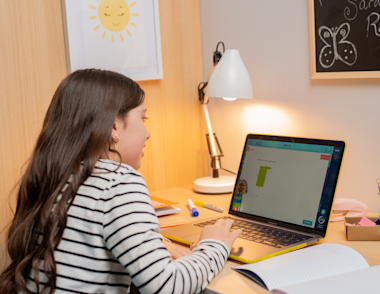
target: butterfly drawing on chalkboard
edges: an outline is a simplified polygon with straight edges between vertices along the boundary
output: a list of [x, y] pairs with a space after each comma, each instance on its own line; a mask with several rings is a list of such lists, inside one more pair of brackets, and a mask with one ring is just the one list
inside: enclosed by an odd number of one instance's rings
[[319, 57], [319, 61], [322, 67], [327, 68], [331, 67], [334, 64], [335, 60], [339, 60], [348, 65], [351, 66], [356, 62], [357, 56], [357, 51], [355, 45], [351, 42], [346, 40], [347, 37], [350, 31], [350, 26], [348, 23], [344, 23], [338, 27], [332, 27], [331, 29], [326, 26], [319, 27], [318, 32], [319, 36], [325, 45], [321, 50]]

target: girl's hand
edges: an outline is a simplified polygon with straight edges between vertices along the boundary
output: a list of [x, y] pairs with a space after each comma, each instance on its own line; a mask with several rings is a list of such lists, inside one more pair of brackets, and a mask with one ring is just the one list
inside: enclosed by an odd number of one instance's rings
[[201, 240], [206, 239], [215, 239], [220, 241], [227, 245], [230, 250], [231, 250], [233, 244], [236, 239], [242, 232], [240, 229], [229, 232], [229, 230], [233, 227], [234, 223], [232, 219], [220, 219], [215, 222], [215, 224], [210, 226], [205, 226], [201, 233], [199, 241], [195, 243], [190, 246], [190, 250], [193, 250]]
[[189, 254], [190, 252], [190, 250], [186, 248], [181, 247], [171, 243], [164, 239], [163, 238], [163, 243], [171, 255], [171, 260], [176, 259]]

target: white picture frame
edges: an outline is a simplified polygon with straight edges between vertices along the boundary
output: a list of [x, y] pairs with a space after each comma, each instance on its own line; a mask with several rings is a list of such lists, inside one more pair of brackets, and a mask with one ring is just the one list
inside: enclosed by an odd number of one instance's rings
[[163, 79], [163, 71], [161, 41], [158, 0], [61, 0], [62, 4], [63, 22], [65, 41], [66, 61], [68, 74], [80, 69], [95, 68], [110, 70], [120, 73], [136, 81]]

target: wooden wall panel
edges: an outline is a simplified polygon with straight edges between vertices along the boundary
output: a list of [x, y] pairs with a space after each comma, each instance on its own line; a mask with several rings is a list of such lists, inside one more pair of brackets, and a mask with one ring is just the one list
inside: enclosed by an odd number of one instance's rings
[[[0, 104], [0, 132], [2, 136], [0, 142], [0, 249], [4, 247], [4, 242], [6, 235], [6, 226], [12, 218], [11, 207], [14, 208], [15, 198], [10, 196], [10, 192], [20, 178], [22, 168], [29, 157], [41, 128], [44, 116], [53, 94], [58, 84], [66, 76], [61, 10], [60, 1], [38, 1], [17, 0], [13, 1], [0, 1]], [[0, 269], [4, 259], [3, 250], [0, 254]]]
[[[41, 0], [37, 1], [14, 0], [0, 2], [0, 116], [1, 120], [0, 129], [2, 136], [0, 144], [0, 271], [4, 263], [4, 245], [6, 234], [6, 226], [12, 218], [11, 207], [14, 208], [15, 197], [10, 195], [10, 191], [20, 178], [22, 167], [30, 155], [41, 128], [44, 116], [53, 94], [60, 81], [66, 76], [66, 72], [61, 4], [58, 0]], [[164, 76], [163, 80], [138, 82], [146, 93], [146, 105], [148, 109], [148, 117], [147, 126], [151, 133], [151, 138], [147, 143], [143, 165], [140, 171], [144, 176], [150, 190], [163, 189], [189, 183], [195, 179], [207, 174], [207, 163], [204, 120], [197, 97], [197, 85], [203, 80], [202, 67], [199, 1], [175, 0], [159, 0]]]
[[193, 182], [198, 177], [204, 176], [207, 172], [206, 143], [203, 128], [204, 120], [202, 111], [197, 96], [197, 86], [203, 80], [200, 29], [199, 1], [165, 0], [160, 2], [160, 16], [164, 79], [155, 81], [139, 82], [146, 93], [146, 105], [148, 109], [147, 115], [148, 117], [147, 126], [151, 133], [151, 138], [146, 147], [147, 151], [141, 170], [146, 179], [151, 191]]

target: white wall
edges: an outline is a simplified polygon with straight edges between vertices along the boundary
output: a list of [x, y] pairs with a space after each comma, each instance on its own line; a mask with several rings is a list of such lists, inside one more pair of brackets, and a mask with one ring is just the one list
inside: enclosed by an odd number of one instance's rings
[[222, 163], [225, 168], [236, 171], [238, 167], [246, 133], [259, 133], [345, 140], [347, 144], [346, 152], [336, 196], [354, 198], [367, 204], [371, 211], [380, 213], [380, 198], [375, 180], [380, 177], [380, 79], [311, 81], [310, 77], [309, 34], [308, 21], [308, 0], [200, 0], [203, 64], [204, 77], [207, 77], [212, 61], [212, 53], [219, 41], [223, 41], [228, 49], [238, 49], [251, 77], [254, 95], [254, 100], [238, 100], [231, 102], [215, 98], [210, 98], [209, 109], [212, 125], [221, 143], [225, 156]]

